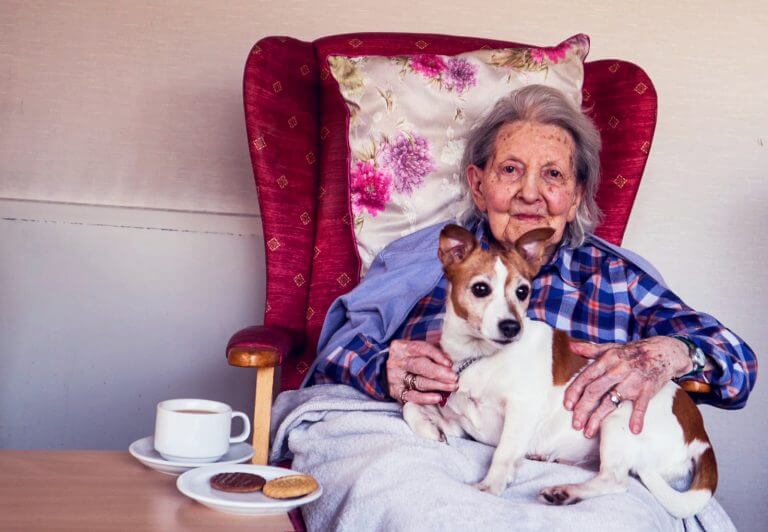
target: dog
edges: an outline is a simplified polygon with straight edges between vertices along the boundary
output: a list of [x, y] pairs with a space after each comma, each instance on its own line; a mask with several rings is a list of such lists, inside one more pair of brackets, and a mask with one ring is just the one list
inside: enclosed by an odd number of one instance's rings
[[[555, 505], [573, 504], [588, 498], [627, 490], [630, 473], [635, 473], [670, 514], [683, 519], [700, 511], [713, 496], [717, 483], [717, 463], [698, 408], [681, 388], [669, 381], [648, 404], [643, 431], [635, 436], [628, 429], [632, 401], [626, 400], [602, 422], [599, 437], [589, 439], [571, 425], [572, 414], [563, 407], [564, 390], [589, 361], [571, 352], [569, 335], [526, 317], [532, 280], [542, 265], [545, 243], [554, 231], [549, 228], [534, 229], [520, 237], [512, 250], [494, 246], [484, 251], [471, 233], [462, 227], [448, 224], [440, 234], [439, 253], [449, 284], [440, 348], [451, 358], [459, 377], [458, 388], [442, 406], [405, 403], [402, 416], [416, 435], [447, 443], [447, 436], [466, 437], [496, 447], [488, 472], [475, 488], [498, 495], [512, 482], [524, 457], [575, 464], [600, 460], [599, 474], [583, 483], [549, 487], [539, 492], [539, 501]], [[678, 493], [666, 481], [690, 474], [695, 469], [690, 490]]]

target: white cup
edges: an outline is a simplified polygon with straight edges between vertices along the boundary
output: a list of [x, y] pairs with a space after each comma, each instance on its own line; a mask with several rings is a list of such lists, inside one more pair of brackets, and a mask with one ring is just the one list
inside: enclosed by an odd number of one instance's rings
[[[230, 406], [222, 402], [200, 399], [174, 399], [160, 402], [157, 406], [154, 439], [154, 447], [163, 458], [170, 461], [202, 463], [215, 462], [228, 452], [230, 443], [237, 443], [245, 441], [250, 433], [251, 425], [247, 415], [238, 411], [233, 412]], [[245, 428], [239, 436], [231, 437], [231, 424], [234, 417], [241, 417]]]

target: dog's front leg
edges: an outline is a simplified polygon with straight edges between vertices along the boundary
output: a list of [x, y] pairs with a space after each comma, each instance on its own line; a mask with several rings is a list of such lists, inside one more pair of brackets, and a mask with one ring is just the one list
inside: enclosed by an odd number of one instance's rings
[[497, 495], [501, 494], [509, 483], [513, 481], [519, 464], [524, 458], [533, 434], [535, 425], [529, 420], [536, 419], [536, 415], [526, 416], [520, 412], [512, 412], [510, 408], [506, 406], [504, 423], [499, 443], [494, 453], [490, 467], [484, 479], [475, 485], [478, 489]]
[[446, 436], [442, 429], [441, 417], [435, 406], [427, 405], [422, 405], [408, 402], [403, 407], [403, 417], [413, 432], [418, 435], [424, 438], [442, 442], [447, 442]]

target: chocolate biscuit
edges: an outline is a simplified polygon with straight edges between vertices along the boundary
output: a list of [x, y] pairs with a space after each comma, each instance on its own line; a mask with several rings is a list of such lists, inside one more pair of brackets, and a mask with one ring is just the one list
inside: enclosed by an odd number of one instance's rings
[[255, 492], [261, 490], [267, 481], [264, 478], [258, 475], [240, 472], [228, 472], [214, 475], [210, 480], [211, 486], [215, 489], [228, 492], [242, 493], [249, 492]]

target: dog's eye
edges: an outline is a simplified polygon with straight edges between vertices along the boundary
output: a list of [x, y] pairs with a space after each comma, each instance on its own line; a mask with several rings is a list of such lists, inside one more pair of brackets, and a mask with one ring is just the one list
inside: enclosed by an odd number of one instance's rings
[[491, 289], [489, 285], [483, 282], [479, 282], [472, 285], [471, 290], [474, 296], [479, 298], [483, 298], [487, 296], [491, 293]]
[[519, 300], [523, 301], [524, 300], [528, 297], [529, 293], [529, 287], [526, 285], [522, 285], [517, 288], [515, 293]]

